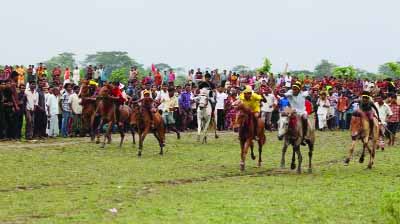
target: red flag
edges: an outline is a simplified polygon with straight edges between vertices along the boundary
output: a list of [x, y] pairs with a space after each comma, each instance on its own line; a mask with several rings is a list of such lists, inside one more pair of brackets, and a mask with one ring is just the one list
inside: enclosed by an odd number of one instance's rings
[[154, 64], [152, 64], [151, 69], [153, 74], [157, 73], [156, 72], [156, 68]]

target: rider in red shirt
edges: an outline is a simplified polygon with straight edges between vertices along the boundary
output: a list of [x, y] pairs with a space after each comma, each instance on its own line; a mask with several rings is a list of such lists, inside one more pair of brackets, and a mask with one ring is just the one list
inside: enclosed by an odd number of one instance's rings
[[120, 83], [118, 82], [113, 82], [112, 86], [111, 95], [111, 96], [114, 100], [114, 101], [116, 108], [116, 119], [118, 123], [119, 121], [120, 116], [120, 112], [119, 110], [120, 106], [124, 104], [126, 100], [123, 96], [120, 87]]

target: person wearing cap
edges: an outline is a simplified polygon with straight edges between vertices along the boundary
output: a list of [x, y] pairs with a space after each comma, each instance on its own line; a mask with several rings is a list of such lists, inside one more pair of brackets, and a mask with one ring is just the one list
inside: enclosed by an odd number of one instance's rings
[[308, 128], [308, 114], [305, 107], [305, 102], [306, 98], [309, 94], [309, 92], [307, 91], [301, 91], [302, 85], [300, 81], [296, 81], [292, 86], [290, 90], [289, 90], [285, 93], [284, 94], [287, 98], [292, 109], [294, 109], [298, 115], [302, 117], [303, 134], [303, 138], [302, 145], [305, 145], [305, 142], [304, 142]]
[[114, 81], [116, 82], [113, 82], [111, 86], [112, 86], [111, 94], [110, 98], [112, 98], [116, 107], [116, 121], [120, 122], [119, 121], [120, 114], [119, 111], [120, 106], [124, 104], [126, 100], [123, 96], [122, 92], [120, 88], [120, 84], [118, 81]]
[[357, 100], [354, 101], [349, 105], [352, 106], [352, 104], [357, 102], [359, 101], [359, 108], [358, 110], [365, 114], [368, 119], [370, 128], [370, 133], [372, 133], [373, 124], [373, 120], [375, 113], [377, 117], [380, 124], [381, 120], [379, 115], [379, 111], [378, 109], [374, 103], [368, 91], [363, 91], [361, 96], [361, 100]]

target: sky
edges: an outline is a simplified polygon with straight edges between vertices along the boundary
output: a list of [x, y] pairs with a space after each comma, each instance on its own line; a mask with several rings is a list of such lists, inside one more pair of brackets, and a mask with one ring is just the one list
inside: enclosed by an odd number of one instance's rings
[[283, 70], [285, 64], [289, 63], [289, 70], [307, 69], [312, 70], [323, 58], [342, 66], [352, 65], [375, 73], [380, 64], [390, 61], [400, 61], [400, 25], [399, 0], [167, 0], [9, 0], [1, 2], [0, 25], [2, 30], [0, 45], [0, 64], [35, 64], [63, 52], [74, 52], [79, 60], [83, 60], [86, 54], [111, 50], [127, 51], [131, 57], [147, 67], [154, 63], [167, 63], [174, 67], [195, 68], [214, 68], [227, 69], [240, 64], [253, 68], [261, 66], [264, 58], [268, 57], [272, 63], [272, 70], [278, 72]]

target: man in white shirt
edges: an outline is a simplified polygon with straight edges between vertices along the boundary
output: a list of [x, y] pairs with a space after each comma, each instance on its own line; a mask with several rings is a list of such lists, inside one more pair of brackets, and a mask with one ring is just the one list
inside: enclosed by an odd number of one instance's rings
[[261, 117], [266, 125], [266, 127], [268, 130], [272, 130], [271, 122], [272, 114], [272, 113], [274, 109], [277, 105], [277, 101], [276, 97], [272, 94], [272, 92], [270, 88], [269, 87], [264, 95], [266, 102], [262, 102], [261, 113]]
[[[295, 110], [297, 114], [301, 116], [302, 118], [303, 133], [307, 133], [308, 127], [308, 114], [305, 107], [305, 102], [306, 98], [309, 94], [308, 91], [301, 91], [301, 83], [297, 82], [291, 86], [293, 88], [284, 94], [287, 98], [289, 101], [291, 108]], [[303, 134], [303, 138], [302, 145], [306, 145], [305, 141], [304, 140], [306, 134]]]
[[34, 112], [36, 108], [38, 105], [39, 96], [36, 90], [36, 85], [35, 81], [31, 81], [29, 86], [29, 90], [28, 87], [25, 91], [26, 99], [27, 100], [26, 105], [26, 131], [25, 135], [27, 140], [31, 140], [33, 138], [34, 122]]
[[73, 71], [72, 80], [75, 85], [78, 85], [79, 84], [80, 76], [80, 71], [77, 66], [76, 66], [74, 70]]
[[381, 119], [381, 123], [386, 126], [386, 121], [389, 116], [393, 115], [393, 113], [390, 107], [386, 104], [381, 96], [377, 96], [379, 97], [376, 97], [376, 101], [375, 104], [378, 110], [380, 119]]
[[219, 86], [216, 93], [216, 104], [215, 108], [216, 112], [215, 116], [218, 130], [221, 131], [225, 129], [224, 125], [225, 121], [225, 101], [228, 97], [228, 96], [224, 91], [224, 87], [220, 86]]
[[81, 121], [82, 107], [80, 103], [81, 103], [81, 98], [78, 97], [79, 89], [80, 89], [79, 86], [74, 86], [73, 89], [73, 93], [70, 95], [68, 103], [70, 104], [72, 115], [72, 134], [76, 136], [81, 133], [80, 128], [81, 130]]
[[288, 73], [288, 74], [284, 76], [285, 87], [290, 88], [291, 87], [292, 79], [291, 75]]
[[156, 101], [160, 102], [160, 106], [159, 104], [158, 109], [159, 110], [164, 112], [165, 106], [165, 101], [169, 100], [169, 96], [167, 84], [163, 83], [162, 86], [161, 90], [160, 90], [158, 95], [157, 93]]
[[57, 87], [53, 88], [49, 95], [47, 97], [46, 102], [47, 114], [49, 119], [48, 132], [49, 133], [47, 133], [49, 137], [57, 137], [59, 134], [59, 123], [58, 119], [59, 109], [59, 105], [57, 96], [59, 91]]

